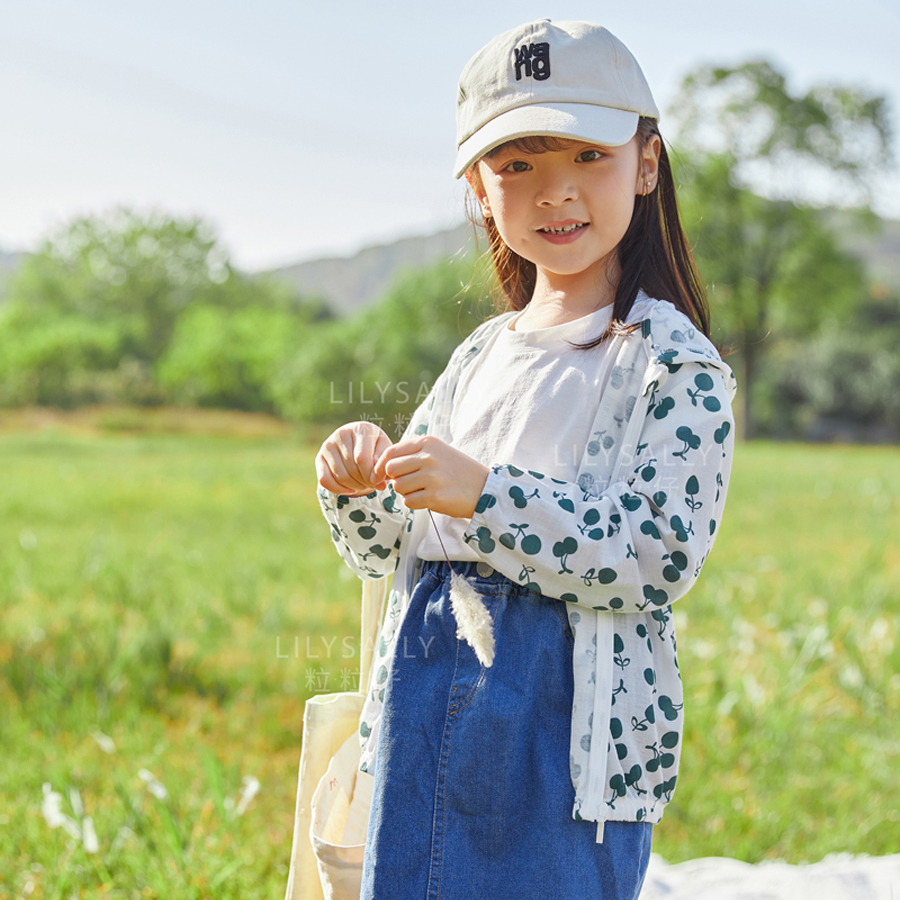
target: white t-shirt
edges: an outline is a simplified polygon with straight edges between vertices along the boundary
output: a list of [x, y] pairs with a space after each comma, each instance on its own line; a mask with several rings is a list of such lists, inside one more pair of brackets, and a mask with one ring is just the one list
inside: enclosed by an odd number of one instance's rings
[[[524, 331], [501, 329], [492, 344], [472, 362], [459, 384], [450, 419], [451, 445], [487, 466], [509, 464], [562, 480], [575, 481], [587, 442], [604, 438], [602, 434], [589, 433], [611, 368], [608, 341], [590, 350], [577, 350], [568, 342], [586, 342], [602, 334], [611, 323], [612, 303], [588, 315], [560, 325]], [[433, 513], [433, 517], [450, 560], [481, 559], [463, 540], [469, 520]], [[416, 552], [421, 559], [442, 559], [446, 558], [432, 526]]]

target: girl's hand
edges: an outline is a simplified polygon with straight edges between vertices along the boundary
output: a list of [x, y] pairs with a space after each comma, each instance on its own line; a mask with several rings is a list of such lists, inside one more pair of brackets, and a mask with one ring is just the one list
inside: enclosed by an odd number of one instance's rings
[[411, 509], [426, 508], [449, 516], [468, 519], [472, 517], [490, 471], [490, 469], [431, 434], [402, 441], [389, 447], [376, 462], [373, 478], [377, 480], [388, 478], [393, 481], [394, 490], [403, 496], [406, 506]]
[[387, 481], [383, 474], [376, 479], [373, 474], [376, 460], [392, 445], [388, 435], [374, 423], [360, 421], [345, 425], [335, 431], [325, 440], [317, 454], [315, 461], [318, 483], [333, 493], [355, 497], [364, 496], [377, 489], [381, 490], [387, 487]]

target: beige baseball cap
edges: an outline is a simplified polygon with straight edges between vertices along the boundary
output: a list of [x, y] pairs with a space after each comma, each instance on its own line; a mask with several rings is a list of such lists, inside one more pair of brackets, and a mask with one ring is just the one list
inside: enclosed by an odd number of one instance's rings
[[460, 78], [457, 103], [457, 156], [453, 175], [458, 178], [485, 153], [504, 142], [529, 135], [552, 135], [617, 147], [628, 142], [635, 134], [640, 115], [659, 120], [659, 112], [639, 64], [622, 42], [602, 26], [587, 22], [558, 22], [542, 19], [510, 30], [494, 38], [467, 63]]

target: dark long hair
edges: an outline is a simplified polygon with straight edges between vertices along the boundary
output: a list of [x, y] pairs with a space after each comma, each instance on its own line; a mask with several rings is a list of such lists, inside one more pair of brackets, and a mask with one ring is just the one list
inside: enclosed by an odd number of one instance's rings
[[[661, 144], [657, 185], [649, 195], [637, 195], [630, 224], [617, 248], [620, 276], [615, 292], [611, 324], [605, 332], [589, 342], [574, 345], [581, 349], [589, 349], [600, 344], [612, 335], [634, 331], [638, 326], [624, 324], [640, 289], [653, 298], [668, 300], [685, 314], [704, 335], [710, 336], [710, 317], [707, 294], [679, 218], [673, 175], [666, 148], [654, 119], [641, 117], [636, 131], [641, 150], [653, 135], [659, 136]], [[479, 222], [470, 208], [470, 218], [476, 226], [484, 228], [501, 293], [497, 311], [522, 310], [531, 302], [536, 282], [536, 266], [507, 247], [491, 217]], [[570, 142], [566, 139], [544, 136], [530, 136], [509, 142], [524, 153], [538, 153], [562, 149]]]

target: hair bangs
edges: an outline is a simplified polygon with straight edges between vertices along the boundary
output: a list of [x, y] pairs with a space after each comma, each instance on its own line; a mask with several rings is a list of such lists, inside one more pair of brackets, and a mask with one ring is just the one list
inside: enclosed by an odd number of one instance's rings
[[576, 143], [575, 139], [551, 135], [529, 135], [507, 141], [488, 151], [484, 156], [490, 158], [504, 150], [512, 150], [532, 154], [560, 151]]

